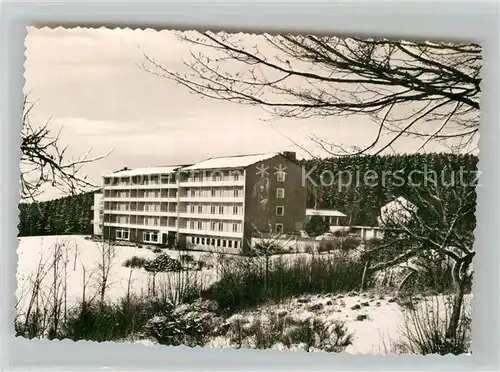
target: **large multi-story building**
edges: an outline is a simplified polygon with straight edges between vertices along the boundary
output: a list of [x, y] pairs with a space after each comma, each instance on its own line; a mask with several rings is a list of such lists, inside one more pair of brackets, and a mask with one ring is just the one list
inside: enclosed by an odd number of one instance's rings
[[294, 153], [287, 152], [282, 154], [277, 153], [211, 158], [192, 165], [130, 169], [126, 169], [105, 175], [102, 196], [103, 209], [102, 232], [107, 238], [157, 244], [172, 245], [177, 242], [181, 246], [212, 250], [238, 251], [249, 247], [252, 235], [258, 233], [286, 233], [301, 229], [305, 218], [306, 202], [306, 191], [302, 167], [296, 162]]
[[93, 204], [91, 208], [91, 220], [93, 235], [97, 236], [101, 236], [103, 233], [102, 229], [104, 216], [104, 208], [103, 195], [102, 190], [94, 192], [94, 199]]

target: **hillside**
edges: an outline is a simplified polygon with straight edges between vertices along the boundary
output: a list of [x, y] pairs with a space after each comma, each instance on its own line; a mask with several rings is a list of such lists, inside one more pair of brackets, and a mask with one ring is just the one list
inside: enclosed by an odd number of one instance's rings
[[[364, 156], [334, 157], [317, 160], [301, 161], [310, 177], [307, 183], [308, 190], [307, 197], [307, 208], [313, 207], [338, 210], [346, 214], [350, 220], [350, 225], [372, 226], [377, 224], [377, 218], [380, 208], [397, 197], [402, 196], [418, 205], [418, 202], [414, 196], [415, 190], [412, 186], [421, 186], [424, 190], [433, 188], [432, 180], [436, 179], [440, 193], [441, 202], [446, 203], [453, 198], [451, 194], [455, 187], [467, 187], [471, 185], [477, 171], [478, 157], [473, 155], [459, 155], [447, 153], [433, 153], [429, 154], [421, 154], [381, 156]], [[319, 182], [323, 173], [323, 185]], [[454, 183], [453, 187], [446, 187]]]
[[93, 198], [94, 192], [89, 192], [80, 194], [37, 203], [20, 203], [18, 208], [20, 221], [18, 227], [19, 231], [18, 236], [29, 236], [91, 234], [91, 228], [90, 224], [91, 218], [90, 210], [93, 203]]

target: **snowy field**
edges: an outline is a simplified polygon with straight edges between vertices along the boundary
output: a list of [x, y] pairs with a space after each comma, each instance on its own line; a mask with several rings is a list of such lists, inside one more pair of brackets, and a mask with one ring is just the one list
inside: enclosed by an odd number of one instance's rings
[[[403, 316], [404, 308], [388, 294], [384, 296], [379, 293], [370, 293], [335, 295], [314, 295], [290, 299], [279, 305], [269, 305], [250, 312], [233, 315], [242, 318], [247, 318], [250, 323], [264, 313], [284, 311], [290, 316], [305, 318], [313, 316], [331, 320], [336, 319], [345, 321], [349, 332], [354, 334], [353, 344], [345, 350], [350, 353], [389, 353], [387, 346], [400, 338], [403, 325]], [[96, 281], [101, 250], [100, 244], [86, 239], [82, 236], [48, 236], [19, 238], [18, 258], [18, 312], [26, 308], [37, 272], [44, 271], [43, 287], [45, 291], [50, 292], [54, 271], [38, 268], [50, 266], [54, 251], [54, 247], [58, 245], [63, 247], [65, 270], [59, 268], [59, 273], [65, 273], [67, 280], [67, 302], [69, 307], [81, 301], [84, 281], [87, 283], [86, 298], [97, 291]], [[130, 269], [122, 265], [125, 261], [134, 256], [149, 258], [154, 258], [156, 254], [151, 249], [126, 246], [114, 246], [115, 254], [109, 276], [110, 282], [106, 297], [110, 302], [122, 298], [129, 292], [139, 295], [147, 293], [151, 278], [150, 274], [143, 269]], [[442, 318], [446, 299], [442, 296], [419, 299], [417, 306], [426, 306], [427, 311], [439, 313]], [[216, 267], [208, 267], [194, 272], [207, 285], [216, 281]], [[189, 252], [195, 260], [201, 259], [215, 262], [215, 254], [198, 252]], [[177, 273], [158, 273], [156, 283], [175, 281]], [[230, 347], [229, 340], [222, 338], [211, 340], [207, 347]], [[176, 259], [179, 255], [178, 251], [161, 250]], [[140, 343], [148, 343], [148, 340], [139, 340]], [[280, 350], [280, 344], [274, 347]]]
[[[353, 342], [344, 351], [351, 354], [389, 354], [398, 352], [394, 346], [401, 341], [405, 326], [403, 313], [405, 310], [392, 297], [378, 296], [367, 293], [356, 295], [320, 295], [304, 296], [286, 301], [282, 304], [263, 306], [257, 310], [235, 314], [227, 321], [236, 320], [243, 323], [245, 327], [251, 328], [253, 324], [259, 320], [264, 323], [269, 319], [268, 314], [273, 313], [281, 313], [288, 317], [304, 320], [318, 318], [327, 323], [337, 320], [345, 321], [347, 332], [353, 334]], [[421, 312], [436, 312], [438, 317], [444, 320], [447, 301], [445, 296], [422, 297], [415, 305]], [[216, 348], [231, 347], [230, 339], [226, 337], [219, 337], [211, 340], [208, 346]], [[272, 347], [277, 350], [286, 350], [285, 346], [279, 343]], [[250, 338], [246, 347], [253, 348], [252, 342]], [[430, 318], [434, 318], [432, 314]]]
[[[16, 294], [19, 301], [19, 309], [23, 309], [27, 305], [23, 302], [29, 301], [29, 295], [39, 267], [43, 267], [42, 271], [44, 276], [43, 284], [49, 291], [54, 272], [51, 268], [55, 249], [58, 245], [62, 247], [63, 261], [66, 261], [67, 293], [67, 304], [71, 306], [81, 301], [84, 280], [87, 284], [87, 299], [97, 292], [99, 269], [99, 263], [101, 255], [102, 244], [87, 239], [83, 236], [45, 236], [41, 237], [23, 237], [19, 239], [17, 281], [18, 285]], [[130, 280], [130, 293], [139, 295], [148, 293], [148, 288], [151, 284], [151, 275], [143, 269], [132, 269], [122, 266], [125, 261], [134, 256], [153, 259], [156, 255], [151, 249], [117, 245], [113, 247], [114, 253], [109, 274], [109, 286], [106, 292], [106, 297], [110, 302], [125, 297], [128, 291]], [[175, 273], [158, 273], [155, 280], [157, 288], [168, 283], [173, 284], [177, 277]], [[214, 270], [203, 269], [192, 274], [198, 275], [202, 283], [210, 284], [215, 279]], [[179, 255], [179, 251], [161, 250], [176, 259]], [[189, 252], [195, 259], [199, 259], [203, 252]], [[58, 274], [64, 274], [64, 268], [59, 267]]]

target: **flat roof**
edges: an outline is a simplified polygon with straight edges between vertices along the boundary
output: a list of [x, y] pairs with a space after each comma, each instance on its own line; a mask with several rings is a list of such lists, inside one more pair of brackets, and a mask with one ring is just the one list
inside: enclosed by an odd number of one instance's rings
[[218, 169], [233, 168], [244, 168], [261, 161], [269, 159], [275, 156], [279, 155], [279, 153], [274, 152], [272, 153], [266, 153], [246, 155], [232, 156], [212, 158], [207, 159], [189, 166], [183, 168], [183, 170], [189, 171], [190, 170]]
[[346, 215], [341, 212], [336, 210], [318, 209], [306, 209], [306, 215], [309, 216], [315, 216], [313, 215], [319, 216], [338, 217], [347, 217]]
[[173, 173], [182, 166], [177, 165], [177, 166], [150, 167], [138, 168], [123, 170], [111, 173], [105, 174], [104, 177], [126, 177], [144, 175], [168, 174]]

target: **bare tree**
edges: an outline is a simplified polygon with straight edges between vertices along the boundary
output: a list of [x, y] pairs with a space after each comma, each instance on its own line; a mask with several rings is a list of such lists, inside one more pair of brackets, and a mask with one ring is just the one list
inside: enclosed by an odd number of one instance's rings
[[90, 270], [89, 272], [83, 262], [80, 262], [82, 270], [82, 279], [83, 277], [82, 284], [82, 312], [84, 312], [87, 304], [92, 302], [94, 297], [91, 297], [90, 300], [87, 300], [87, 289], [90, 282], [94, 274], [94, 270]]
[[[473, 248], [475, 223], [476, 194], [474, 185], [462, 187], [442, 187], [428, 185], [424, 187], [413, 187], [412, 198], [412, 204], [399, 203], [406, 218], [401, 218], [401, 213], [393, 213], [394, 218], [387, 214], [384, 220], [385, 231], [383, 241], [367, 250], [367, 257], [373, 257], [367, 272], [371, 273], [407, 263], [411, 269], [412, 260], [421, 259], [442, 263], [445, 259], [452, 263], [453, 269], [451, 274], [454, 288], [454, 300], [452, 314], [449, 321], [447, 334], [451, 339], [455, 336], [461, 317], [464, 296], [472, 281], [472, 263], [475, 252]], [[412, 274], [418, 274], [418, 267], [413, 266]]]
[[481, 46], [473, 43], [454, 44], [408, 41], [399, 41], [288, 34], [276, 35], [248, 36], [237, 34], [204, 32], [179, 34], [180, 39], [190, 44], [190, 59], [184, 62], [184, 71], [176, 71], [164, 66], [151, 55], [144, 53], [143, 69], [159, 76], [175, 81], [201, 97], [263, 107], [275, 117], [296, 118], [327, 117], [360, 114], [370, 115], [379, 125], [378, 132], [372, 143], [362, 148], [348, 150], [314, 136], [310, 136], [324, 151], [335, 155], [370, 152], [379, 153], [389, 148], [403, 136], [415, 136], [423, 139], [422, 149], [430, 141], [456, 140], [454, 146], [463, 150], [473, 143], [478, 131], [479, 121], [480, 69], [482, 65]]
[[[248, 255], [264, 262], [264, 285], [267, 290], [268, 286], [268, 278], [270, 274], [272, 261], [272, 256], [283, 254], [287, 252], [286, 246], [293, 242], [293, 238], [282, 233], [272, 232], [272, 227], [270, 224], [267, 233], [262, 231], [253, 224], [253, 228], [256, 235], [256, 239], [254, 243], [250, 237], [248, 240], [249, 250]], [[245, 264], [252, 264], [248, 260]]]
[[28, 101], [28, 97], [25, 95], [23, 109], [21, 140], [21, 156], [20, 160], [21, 170], [20, 182], [21, 186], [21, 199], [33, 199], [43, 192], [42, 186], [49, 185], [56, 188], [65, 193], [77, 193], [95, 187], [86, 177], [81, 175], [81, 168], [86, 164], [91, 163], [106, 157], [109, 153], [101, 156], [91, 157], [90, 150], [83, 154], [78, 159], [68, 159], [67, 148], [60, 143], [60, 131], [54, 135], [49, 128], [50, 119], [41, 125], [34, 125], [30, 119], [30, 114], [36, 103]]
[[[18, 334], [28, 337], [37, 337], [43, 334], [45, 331], [46, 326], [45, 319], [46, 312], [43, 311], [43, 305], [39, 305], [43, 300], [43, 295], [44, 279], [48, 276], [50, 269], [50, 261], [42, 256], [41, 255], [36, 268], [33, 272], [26, 280], [28, 284], [28, 289], [27, 293], [19, 293], [17, 297], [16, 306], [16, 317], [15, 322], [18, 326]], [[25, 296], [29, 296], [26, 301]]]
[[49, 330], [48, 337], [52, 339], [57, 337], [59, 331], [61, 320], [61, 315], [65, 315], [63, 319], [65, 321], [67, 306], [65, 302], [67, 298], [67, 274], [66, 276], [68, 262], [67, 258], [68, 248], [67, 242], [60, 243], [56, 242], [53, 247], [54, 250], [52, 254], [51, 266], [52, 276], [52, 281], [50, 284], [50, 289], [49, 294], [51, 310], [50, 312], [51, 322], [51, 326]]
[[109, 279], [110, 272], [115, 263], [116, 253], [115, 247], [109, 240], [108, 242], [104, 241], [105, 242], [99, 244], [100, 253], [99, 257], [99, 261], [97, 263], [97, 284], [101, 308], [104, 305], [106, 292], [111, 285], [110, 278]]

